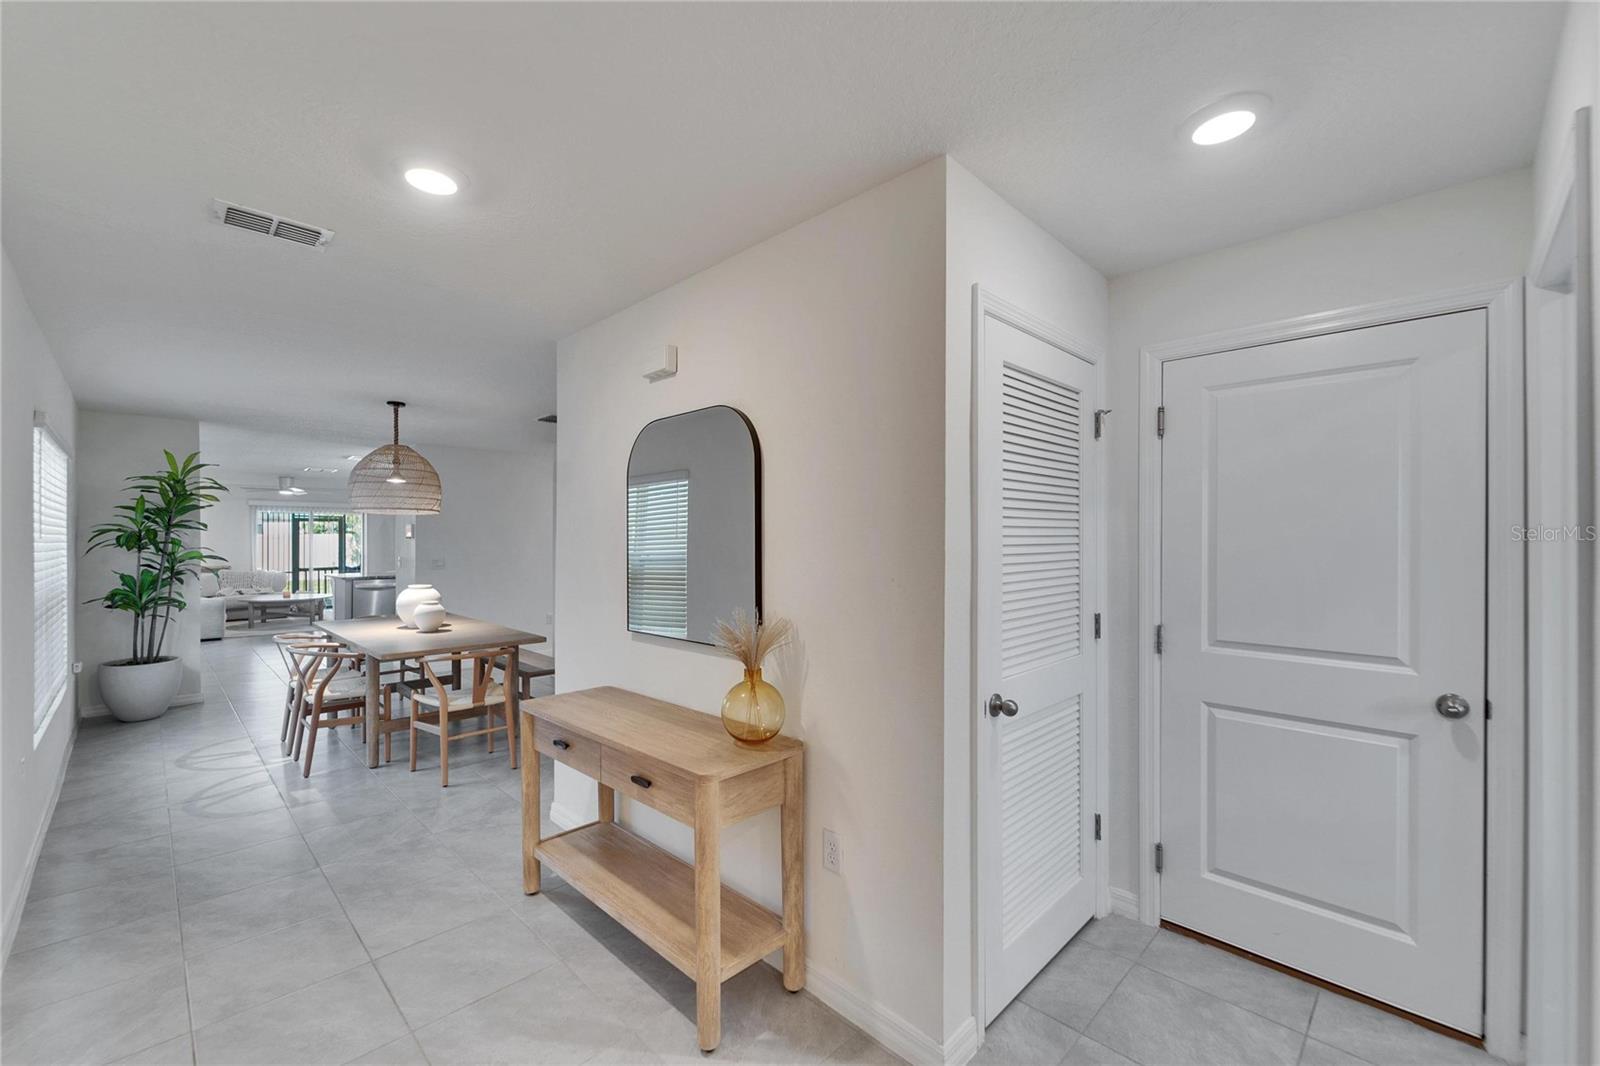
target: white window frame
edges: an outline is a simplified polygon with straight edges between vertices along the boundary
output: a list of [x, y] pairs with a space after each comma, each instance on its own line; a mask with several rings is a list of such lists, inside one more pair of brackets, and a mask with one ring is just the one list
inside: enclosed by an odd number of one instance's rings
[[[689, 577], [688, 542], [690, 476], [688, 470], [676, 470], [637, 476], [628, 478], [628, 503], [629, 519], [625, 535], [627, 559], [627, 587], [626, 620], [628, 631], [663, 637], [688, 639], [689, 619], [688, 585]], [[634, 492], [641, 487], [665, 484], [681, 484], [683, 496], [683, 626], [679, 629], [635, 623], [633, 616], [633, 586], [632, 577], [635, 556], [631, 535]]]
[[[34, 670], [33, 747], [37, 748], [66, 698], [71, 683], [72, 629], [72, 461], [70, 453], [41, 417], [35, 416], [33, 447], [33, 493], [32, 536], [34, 560], [33, 608]], [[59, 618], [52, 622], [54, 612], [41, 617], [40, 557], [43, 515], [42, 510], [43, 464], [47, 454], [46, 445], [60, 456], [61, 497], [59, 554], [61, 562]], [[45, 659], [51, 651], [45, 646], [47, 626], [58, 627], [60, 646], [59, 677], [51, 677], [40, 667], [49, 667]]]

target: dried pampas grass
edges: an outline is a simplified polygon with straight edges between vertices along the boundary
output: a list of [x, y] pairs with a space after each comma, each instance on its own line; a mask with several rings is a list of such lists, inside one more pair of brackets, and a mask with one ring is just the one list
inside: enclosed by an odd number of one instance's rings
[[758, 670], [767, 656], [790, 642], [794, 636], [794, 627], [787, 618], [776, 618], [765, 622], [742, 610], [735, 610], [731, 622], [718, 619], [713, 630], [713, 640], [716, 646], [730, 657], [740, 661], [747, 670]]

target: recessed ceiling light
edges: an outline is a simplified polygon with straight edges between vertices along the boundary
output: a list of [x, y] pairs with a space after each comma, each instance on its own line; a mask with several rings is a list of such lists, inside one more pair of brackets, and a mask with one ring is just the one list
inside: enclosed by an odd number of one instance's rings
[[1202, 146], [1211, 146], [1231, 141], [1252, 129], [1270, 102], [1266, 96], [1258, 93], [1243, 93], [1230, 96], [1191, 115], [1183, 127], [1183, 134], [1191, 143]]
[[352, 461], [358, 461], [363, 457], [359, 455], [348, 455], [345, 460]]
[[453, 195], [458, 191], [459, 183], [454, 177], [436, 169], [421, 167], [413, 167], [404, 171], [404, 178], [408, 183], [419, 190], [433, 195], [446, 196]]
[[1201, 123], [1191, 135], [1192, 143], [1204, 146], [1219, 144], [1233, 139], [1248, 131], [1256, 123], [1256, 114], [1248, 110], [1227, 111]]

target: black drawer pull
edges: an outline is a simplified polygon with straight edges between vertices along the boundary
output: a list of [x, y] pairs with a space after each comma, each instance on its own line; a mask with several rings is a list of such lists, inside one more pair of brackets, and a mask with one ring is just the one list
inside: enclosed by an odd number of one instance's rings
[[552, 741], [554, 747], [562, 750], [566, 750], [570, 748], [569, 742], [559, 738]]
[[648, 789], [653, 785], [650, 779], [637, 774], [630, 775], [630, 781], [641, 788]]

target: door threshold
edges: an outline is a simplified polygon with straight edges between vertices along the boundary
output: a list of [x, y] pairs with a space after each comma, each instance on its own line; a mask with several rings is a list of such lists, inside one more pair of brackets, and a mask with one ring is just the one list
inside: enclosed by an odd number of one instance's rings
[[1441, 1035], [1484, 1050], [1483, 1037], [1467, 1033], [1339, 985], [1192, 929], [1162, 919], [1159, 924], [1161, 928], [1219, 949], [1262, 966], [1301, 980], [1322, 989], [1368, 1005]]

